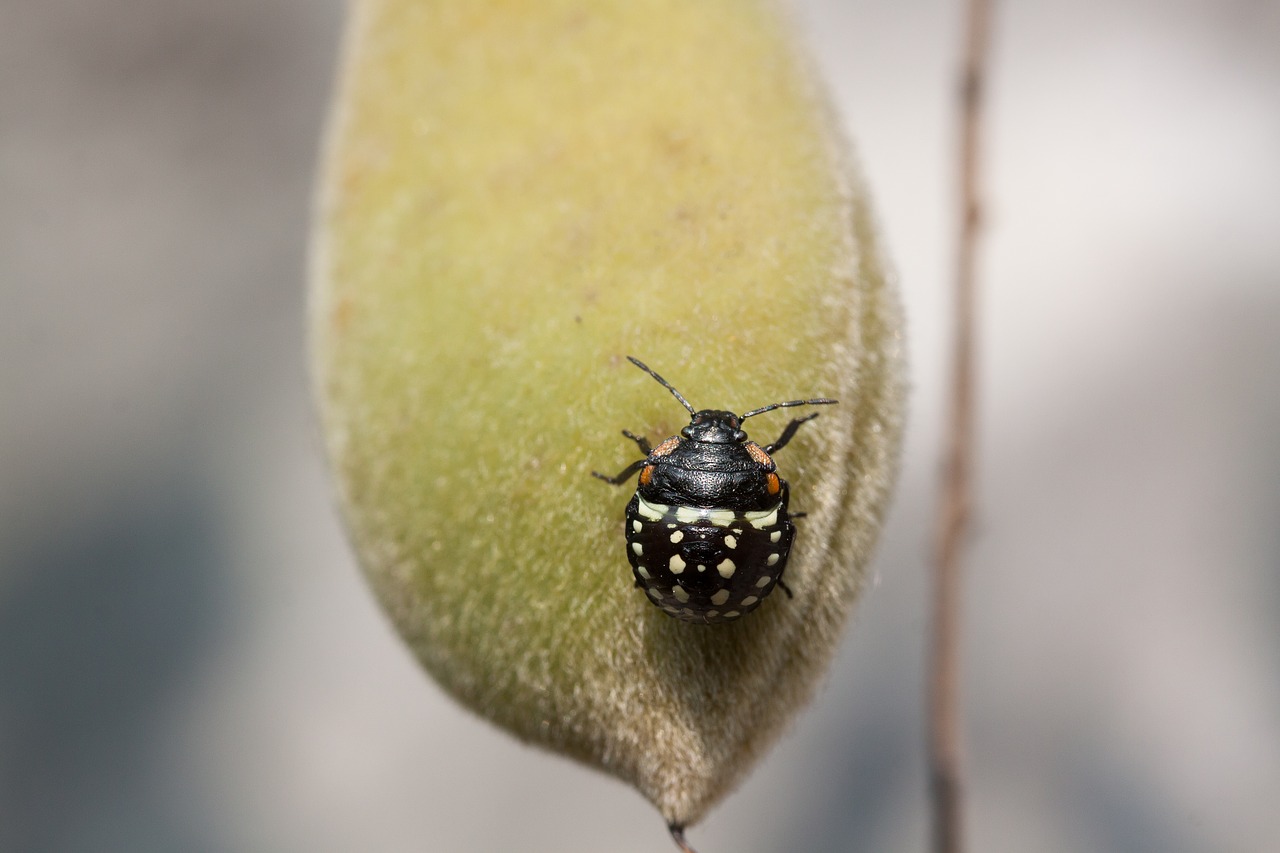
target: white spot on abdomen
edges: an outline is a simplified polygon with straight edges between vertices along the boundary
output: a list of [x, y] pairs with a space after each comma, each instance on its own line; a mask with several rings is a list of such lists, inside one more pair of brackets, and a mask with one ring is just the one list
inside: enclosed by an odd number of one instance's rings
[[744, 514], [745, 519], [754, 527], [758, 529], [763, 530], [776, 524], [777, 522], [777, 515], [780, 508], [780, 504], [769, 511], [757, 511], [749, 512]]
[[687, 602], [689, 600], [689, 596], [686, 590], [678, 584], [674, 586], [672, 591], [675, 598], [683, 603]]
[[637, 556], [641, 556], [643, 553], [643, 545], [637, 541], [632, 544], [632, 550]]
[[637, 496], [637, 512], [644, 517], [656, 521], [661, 519], [669, 508], [666, 505], [658, 504], [650, 504], [642, 497]]
[[776, 553], [771, 553], [765, 563], [770, 566], [777, 564], [780, 558], [780, 555]]
[[670, 571], [674, 574], [680, 574], [686, 568], [686, 564], [680, 556], [677, 554], [671, 556], [669, 563]]
[[678, 522], [685, 523], [692, 523], [697, 521], [700, 517], [700, 511], [696, 508], [684, 506], [679, 506], [676, 510], [676, 518]]
[[726, 527], [734, 521], [735, 515], [733, 511], [729, 510], [711, 510], [707, 515], [707, 520], [712, 524], [717, 526]]
[[725, 558], [717, 567], [717, 571], [726, 579], [730, 578], [734, 573], [737, 567], [731, 559]]
[[676, 530], [670, 534], [670, 541], [674, 544], [678, 543], [683, 540], [684, 535], [681, 530]]
[[730, 592], [726, 589], [722, 589], [711, 596], [711, 602], [717, 606], [722, 605], [728, 600]]

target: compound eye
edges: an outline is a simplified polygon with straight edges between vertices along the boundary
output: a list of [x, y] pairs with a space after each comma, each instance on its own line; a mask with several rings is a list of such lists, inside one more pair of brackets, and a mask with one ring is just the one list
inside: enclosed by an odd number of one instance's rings
[[688, 438], [693, 438], [692, 425], [688, 425], [681, 429], [680, 433], [683, 437]]
[[735, 430], [733, 437], [733, 441], [737, 442], [741, 442], [747, 439], [747, 435], [744, 431], [740, 430]]

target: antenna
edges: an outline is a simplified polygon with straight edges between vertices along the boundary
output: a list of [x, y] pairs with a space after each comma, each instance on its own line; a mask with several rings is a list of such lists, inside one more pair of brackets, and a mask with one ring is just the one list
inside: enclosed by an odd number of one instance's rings
[[776, 403], [752, 410], [740, 416], [740, 420], [744, 420], [751, 417], [780, 408], [786, 408], [804, 405], [820, 405], [837, 404], [837, 400], [826, 398], [814, 398], [816, 399], [798, 400]]
[[639, 360], [631, 356], [627, 356], [628, 360], [654, 378], [657, 382], [670, 391], [679, 402], [688, 410], [691, 415], [696, 415], [696, 409], [669, 383], [665, 379]]

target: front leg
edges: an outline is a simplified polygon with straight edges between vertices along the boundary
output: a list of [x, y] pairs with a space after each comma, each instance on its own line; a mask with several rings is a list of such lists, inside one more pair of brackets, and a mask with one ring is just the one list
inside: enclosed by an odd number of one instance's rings
[[592, 476], [602, 480], [613, 485], [619, 485], [626, 481], [646, 464], [647, 459], [641, 459], [632, 463], [615, 476], [611, 478], [598, 472], [592, 471]]
[[767, 445], [764, 449], [767, 454], [771, 454], [783, 448], [794, 436], [800, 426], [804, 423], [818, 417], [818, 413], [814, 413], [805, 417], [794, 419], [789, 423], [780, 436], [774, 443]]
[[627, 430], [622, 430], [622, 434], [626, 437], [636, 442], [643, 454], [647, 457], [651, 453], [652, 448], [647, 438], [642, 436], [638, 436]]

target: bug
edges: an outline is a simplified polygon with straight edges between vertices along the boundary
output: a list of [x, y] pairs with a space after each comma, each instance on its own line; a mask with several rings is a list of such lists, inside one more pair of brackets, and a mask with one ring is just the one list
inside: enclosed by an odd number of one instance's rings
[[755, 609], [778, 585], [791, 594], [782, 581], [795, 531], [792, 519], [801, 515], [788, 513], [789, 488], [772, 459], [816, 413], [791, 420], [776, 441], [763, 447], [748, 439], [740, 424], [748, 418], [784, 407], [836, 404], [836, 399], [820, 398], [773, 403], [738, 415], [729, 411], [695, 409], [676, 388], [637, 358], [627, 358], [669, 391], [688, 410], [692, 421], [679, 432], [653, 447], [647, 439], [623, 429], [622, 435], [635, 442], [645, 456], [611, 477], [592, 471], [592, 475], [616, 487], [639, 472], [637, 488], [625, 511], [627, 555], [638, 587], [643, 588], [652, 603], [679, 620], [702, 624], [730, 622]]

